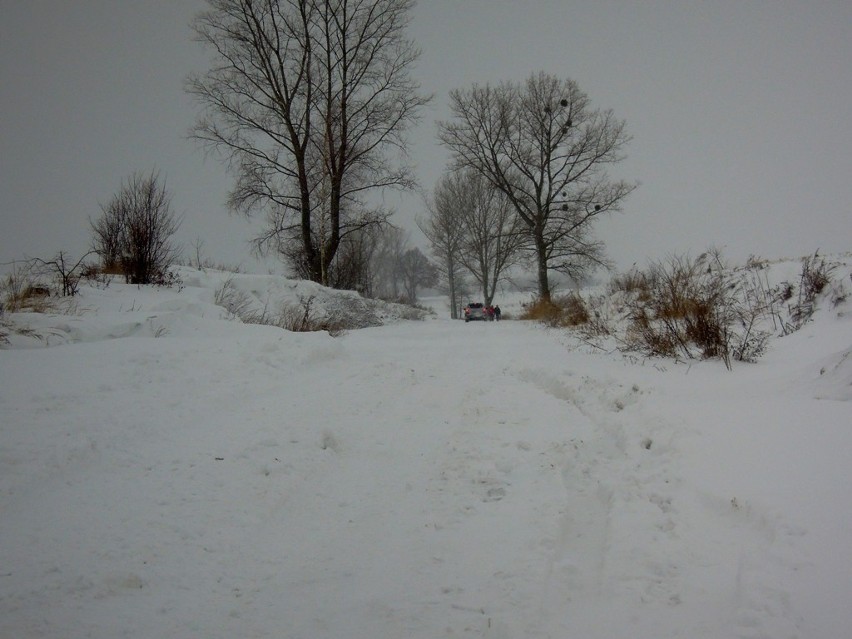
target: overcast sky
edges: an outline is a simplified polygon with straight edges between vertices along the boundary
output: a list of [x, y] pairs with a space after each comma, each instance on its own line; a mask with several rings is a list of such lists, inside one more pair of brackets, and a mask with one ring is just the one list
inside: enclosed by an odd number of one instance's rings
[[[627, 159], [614, 169], [615, 176], [642, 183], [626, 201], [624, 212], [599, 223], [599, 233], [620, 270], [674, 253], [699, 253], [711, 244], [723, 248], [730, 259], [740, 262], [752, 254], [772, 258], [852, 250], [852, 1], [710, 0], [704, 1], [510, 0], [419, 0], [409, 32], [423, 52], [414, 74], [434, 99], [411, 137], [411, 154], [423, 187], [430, 192], [446, 167], [447, 153], [437, 144], [435, 121], [446, 117], [449, 90], [505, 80], [522, 81], [539, 70], [576, 80], [596, 108], [612, 109], [632, 136]], [[229, 216], [224, 203], [232, 178], [218, 160], [207, 157], [186, 135], [197, 110], [182, 88], [187, 73], [205, 70], [205, 52], [191, 38], [190, 19], [206, 5], [202, 0], [0, 0], [0, 263], [28, 256], [50, 256], [60, 249], [80, 255], [90, 243], [89, 223], [132, 172], [158, 169], [172, 191], [175, 209], [184, 219], [178, 238], [188, 250], [199, 237], [209, 259], [256, 268], [246, 243], [256, 228], [243, 219]], [[410, 228], [423, 208], [417, 196], [389, 199], [400, 206], [397, 222]]]

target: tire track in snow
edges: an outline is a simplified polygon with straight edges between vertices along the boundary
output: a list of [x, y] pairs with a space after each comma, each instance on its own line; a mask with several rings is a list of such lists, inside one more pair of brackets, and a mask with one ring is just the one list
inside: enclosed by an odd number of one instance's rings
[[612, 440], [599, 433], [600, 424], [593, 411], [588, 410], [574, 388], [547, 371], [526, 369], [515, 373], [518, 379], [537, 388], [546, 394], [568, 404], [583, 419], [572, 419], [570, 427], [566, 429], [566, 443], [552, 448], [552, 454], [564, 492], [557, 532], [553, 539], [544, 541], [548, 554], [540, 601], [542, 622], [551, 631], [567, 630], [570, 626], [566, 625], [576, 604], [602, 595], [605, 588], [613, 492], [607, 481], [602, 479], [598, 467], [617, 452]]
[[[626, 386], [613, 379], [600, 380], [585, 376], [558, 377], [551, 371], [527, 369], [517, 372], [518, 379], [567, 404], [583, 418], [572, 422], [566, 433], [567, 443], [556, 451], [564, 493], [563, 513], [551, 549], [541, 596], [542, 618], [554, 634], [583, 627], [600, 629], [602, 621], [591, 612], [603, 601], [613, 601], [620, 597], [677, 605], [680, 600], [681, 583], [677, 570], [667, 559], [668, 543], [675, 533], [671, 494], [665, 488], [678, 482], [674, 451], [662, 445], [652, 454], [653, 438], [634, 423], [629, 408], [640, 401], [642, 393], [637, 385]], [[643, 546], [633, 542], [632, 518], [642, 516], [637, 521], [649, 521], [655, 520], [652, 540]]]
[[[554, 462], [559, 464], [565, 493], [557, 530], [547, 542], [549, 552], [540, 602], [544, 636], [560, 636], [567, 632], [605, 638], [609, 622], [616, 629], [632, 622], [618, 618], [619, 609], [630, 610], [635, 604], [648, 605], [658, 618], [645, 620], [650, 628], [666, 616], [692, 619], [697, 634], [727, 618], [730, 635], [742, 639], [764, 639], [799, 636], [799, 620], [789, 590], [784, 587], [798, 568], [783, 558], [793, 556], [805, 532], [750, 504], [705, 493], [702, 486], [689, 483], [682, 463], [681, 438], [696, 436], [658, 414], [647, 411], [639, 386], [548, 370], [527, 369], [516, 372], [516, 378], [569, 405], [584, 419], [572, 420], [565, 445], [552, 450]], [[722, 584], [715, 595], [704, 590], [706, 584]], [[727, 601], [717, 595], [728, 591]]]

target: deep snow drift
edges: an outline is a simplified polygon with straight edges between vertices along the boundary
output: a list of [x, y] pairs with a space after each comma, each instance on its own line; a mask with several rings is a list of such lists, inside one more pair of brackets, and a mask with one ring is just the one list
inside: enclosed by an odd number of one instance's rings
[[[434, 317], [348, 332], [338, 337], [239, 323], [212, 302], [226, 275], [184, 272], [185, 290], [145, 289], [113, 283], [106, 291], [83, 287], [74, 316], [21, 316], [43, 339], [16, 337], [0, 353], [0, 637], [336, 638], [537, 637], [824, 638], [845, 637], [852, 619], [848, 606], [852, 553], [852, 319], [849, 305], [822, 308], [800, 332], [773, 341], [766, 357], [728, 372], [719, 361], [689, 365], [624, 357], [584, 346], [566, 333], [519, 321], [467, 324]], [[259, 278], [237, 275], [235, 286], [257, 292]]]

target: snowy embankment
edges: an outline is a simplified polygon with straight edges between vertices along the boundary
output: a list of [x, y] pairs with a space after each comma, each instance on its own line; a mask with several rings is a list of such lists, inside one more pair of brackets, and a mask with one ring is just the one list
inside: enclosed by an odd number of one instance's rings
[[[801, 331], [774, 342], [763, 360], [728, 371], [718, 361], [685, 366], [659, 360], [633, 360], [576, 345], [566, 333], [516, 321], [482, 324], [427, 318], [331, 336], [240, 324], [213, 303], [215, 283], [202, 277], [179, 292], [112, 285], [105, 290], [83, 288], [76, 316], [24, 318], [56, 347], [0, 349], [0, 637], [388, 638], [482, 637], [687, 638], [753, 637], [827, 639], [845, 636], [852, 618], [847, 608], [852, 561], [852, 322], [848, 306], [822, 309]], [[234, 276], [246, 290], [257, 290], [255, 276]]]

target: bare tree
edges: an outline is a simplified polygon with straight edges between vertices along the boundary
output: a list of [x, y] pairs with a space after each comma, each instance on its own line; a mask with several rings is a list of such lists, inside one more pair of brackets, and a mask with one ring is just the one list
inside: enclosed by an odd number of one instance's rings
[[409, 249], [409, 242], [407, 233], [398, 227], [386, 227], [376, 238], [376, 244], [371, 256], [370, 269], [372, 284], [372, 297], [397, 301], [402, 299], [403, 291], [402, 275], [400, 269], [401, 256]]
[[507, 270], [517, 262], [519, 250], [525, 237], [521, 220], [515, 213], [506, 195], [497, 189], [478, 173], [469, 169], [458, 174], [452, 182], [452, 193], [463, 205], [461, 215], [463, 230], [463, 243], [459, 258], [481, 287], [485, 304], [490, 306], [500, 280], [504, 277]]
[[42, 273], [55, 277], [58, 284], [58, 293], [64, 297], [76, 295], [83, 270], [86, 269], [85, 260], [96, 251], [90, 250], [76, 261], [63, 251], [59, 251], [52, 260], [45, 260], [41, 258], [33, 258], [30, 262], [32, 272], [38, 275]]
[[331, 283], [331, 266], [346, 236], [385, 221], [389, 213], [366, 206], [365, 195], [377, 189], [414, 187], [414, 181], [402, 158], [405, 131], [416, 121], [418, 108], [428, 101], [408, 72], [420, 53], [405, 35], [413, 0], [207, 0], [210, 9], [197, 17], [193, 25], [199, 40], [213, 50], [217, 63], [204, 75], [191, 76], [186, 87], [206, 108], [193, 129], [193, 136], [226, 158], [238, 178], [228, 200], [232, 209], [249, 216], [265, 211], [268, 224], [254, 244], [261, 252], [271, 249], [297, 260], [297, 270], [323, 285]]
[[414, 247], [406, 251], [400, 256], [398, 264], [399, 271], [405, 291], [405, 302], [412, 304], [416, 303], [418, 288], [435, 286], [438, 282], [438, 270], [418, 248]]
[[458, 265], [463, 267], [477, 280], [487, 306], [492, 303], [497, 285], [506, 272], [518, 259], [518, 251], [524, 238], [522, 226], [504, 194], [495, 188], [480, 174], [469, 169], [447, 173], [437, 184], [429, 219], [419, 225], [432, 243], [433, 250], [444, 263], [444, 274], [453, 274], [450, 281], [451, 305], [456, 306], [454, 280]]
[[615, 119], [611, 111], [591, 110], [588, 98], [572, 80], [561, 80], [542, 72], [531, 76], [524, 84], [504, 83], [496, 87], [475, 85], [469, 90], [454, 90], [450, 95], [453, 120], [439, 123], [439, 138], [451, 150], [456, 167], [474, 169], [505, 195], [526, 228], [527, 248], [535, 258], [540, 298], [550, 301], [549, 271], [559, 271], [576, 278], [592, 265], [605, 263], [603, 245], [593, 237], [592, 224], [600, 214], [619, 210], [623, 201], [636, 185], [610, 180], [605, 167], [621, 160], [624, 147], [629, 140], [623, 122]]
[[123, 245], [125, 237], [125, 219], [124, 208], [119, 194], [113, 197], [112, 201], [105, 207], [101, 206], [102, 216], [95, 221], [89, 220], [93, 235], [93, 241], [92, 246], [94, 251], [100, 258], [102, 270], [107, 273], [122, 273], [122, 259], [125, 249]]
[[330, 269], [331, 286], [335, 288], [355, 290], [367, 297], [375, 297], [382, 284], [380, 264], [378, 258], [387, 244], [388, 237], [397, 235], [398, 229], [388, 224], [370, 225], [344, 236]]
[[137, 284], [148, 284], [163, 278], [178, 255], [178, 249], [173, 242], [173, 237], [181, 223], [172, 210], [171, 197], [164, 182], [160, 182], [159, 174], [153, 171], [149, 175], [135, 174], [124, 183], [119, 191], [106, 206], [101, 205], [102, 217], [90, 223], [93, 231], [93, 250], [100, 256], [104, 267], [119, 267], [127, 282]]
[[445, 175], [435, 188], [431, 202], [427, 198], [426, 206], [428, 210], [427, 216], [419, 218], [417, 222], [418, 226], [430, 242], [432, 253], [437, 260], [439, 273], [446, 283], [446, 290], [450, 299], [451, 319], [460, 318], [461, 301], [464, 287], [464, 276], [460, 253], [462, 249], [463, 229], [459, 204], [449, 183], [451, 178]]

